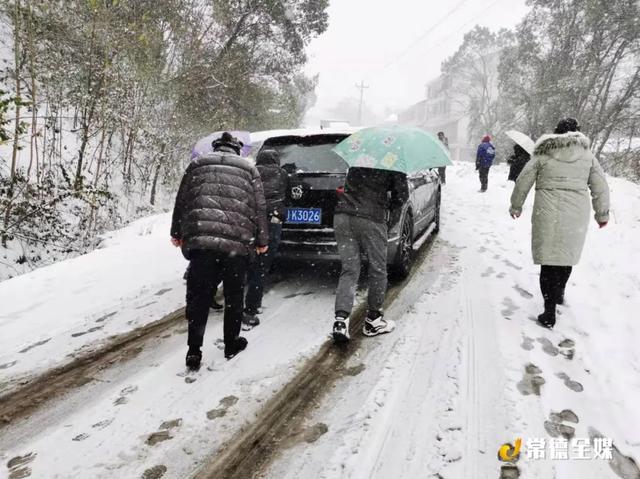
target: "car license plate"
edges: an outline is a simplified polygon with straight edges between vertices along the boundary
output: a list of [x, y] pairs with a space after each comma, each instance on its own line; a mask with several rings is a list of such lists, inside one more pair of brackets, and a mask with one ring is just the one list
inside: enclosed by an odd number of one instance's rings
[[312, 224], [321, 225], [321, 220], [322, 208], [288, 208], [287, 213], [286, 223], [293, 224]]

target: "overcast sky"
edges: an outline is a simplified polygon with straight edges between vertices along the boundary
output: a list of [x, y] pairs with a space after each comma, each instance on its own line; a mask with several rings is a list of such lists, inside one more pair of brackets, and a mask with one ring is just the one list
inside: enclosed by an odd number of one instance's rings
[[306, 68], [308, 74], [320, 73], [320, 82], [317, 90], [318, 102], [307, 116], [307, 124], [314, 127], [339, 100], [348, 97], [358, 98], [359, 93], [354, 85], [362, 80], [371, 87], [365, 91], [365, 103], [378, 114], [383, 114], [387, 108], [400, 109], [424, 99], [424, 83], [438, 76], [442, 61], [452, 54], [462, 42], [463, 34], [478, 24], [496, 30], [502, 27], [512, 28], [519, 22], [528, 10], [523, 0], [331, 0], [328, 30], [320, 37], [314, 40], [308, 48], [309, 62]]

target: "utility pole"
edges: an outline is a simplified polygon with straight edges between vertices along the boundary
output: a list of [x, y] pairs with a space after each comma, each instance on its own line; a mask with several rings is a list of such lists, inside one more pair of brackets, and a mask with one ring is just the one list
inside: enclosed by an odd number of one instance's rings
[[358, 116], [358, 126], [362, 126], [362, 116], [363, 100], [364, 90], [369, 88], [369, 86], [364, 84], [364, 81], [361, 81], [360, 84], [356, 84], [356, 89], [357, 87], [360, 91], [360, 98]]

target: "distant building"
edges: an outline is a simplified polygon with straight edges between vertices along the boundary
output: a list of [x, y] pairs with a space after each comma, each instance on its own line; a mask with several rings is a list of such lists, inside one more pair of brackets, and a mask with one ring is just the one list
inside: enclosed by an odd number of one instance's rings
[[[469, 133], [470, 119], [467, 108], [468, 99], [459, 93], [464, 90], [459, 82], [440, 76], [425, 85], [425, 99], [415, 104], [400, 114], [399, 119], [400, 124], [419, 127], [435, 135], [442, 130], [448, 139], [452, 159], [459, 161], [474, 161], [476, 146], [481, 138], [471, 138]], [[484, 56], [478, 62], [478, 68], [482, 71], [486, 69], [489, 76], [497, 79], [498, 56], [495, 52]], [[491, 85], [491, 96], [497, 95], [497, 85]]]
[[324, 119], [320, 121], [320, 127], [321, 129], [330, 128], [346, 128], [350, 126], [350, 124], [348, 120], [336, 119]]

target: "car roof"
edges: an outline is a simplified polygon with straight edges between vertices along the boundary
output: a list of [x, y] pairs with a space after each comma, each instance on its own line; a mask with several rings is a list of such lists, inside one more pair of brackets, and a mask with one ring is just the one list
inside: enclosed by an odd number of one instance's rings
[[305, 128], [285, 130], [268, 130], [251, 133], [251, 138], [252, 144], [254, 143], [263, 142], [269, 139], [281, 137], [292, 137], [290, 136], [304, 137], [322, 135], [350, 135], [361, 129], [357, 127], [342, 127], [338, 128], [321, 128], [309, 129]]

